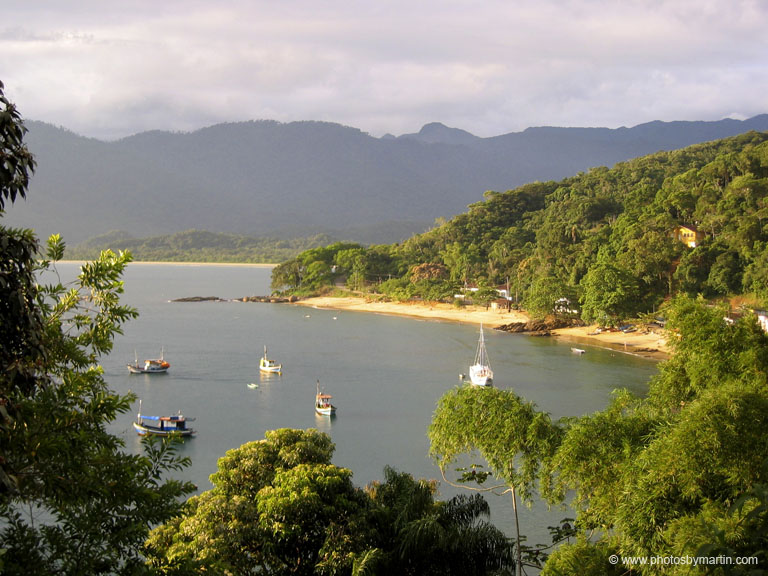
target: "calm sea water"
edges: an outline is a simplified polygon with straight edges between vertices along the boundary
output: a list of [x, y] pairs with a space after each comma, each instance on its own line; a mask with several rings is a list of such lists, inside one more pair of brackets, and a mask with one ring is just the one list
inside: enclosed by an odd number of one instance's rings
[[[102, 359], [107, 381], [116, 392], [136, 392], [147, 415], [182, 412], [196, 419], [197, 436], [183, 444], [182, 453], [192, 459], [192, 467], [179, 474], [207, 490], [219, 456], [249, 441], [262, 439], [266, 430], [281, 428], [316, 428], [330, 434], [336, 446], [334, 464], [352, 469], [357, 486], [382, 479], [385, 464], [419, 477], [439, 478], [439, 471], [428, 458], [427, 428], [439, 397], [456, 385], [474, 357], [478, 326], [361, 313], [318, 310], [294, 305], [232, 302], [174, 303], [169, 300], [191, 296], [215, 296], [231, 299], [268, 294], [271, 269], [258, 267], [165, 265], [132, 263], [126, 273], [124, 302], [139, 309], [140, 317], [126, 325], [110, 356]], [[572, 355], [569, 346], [551, 339], [486, 331], [486, 341], [498, 388], [513, 390], [556, 418], [587, 414], [604, 408], [615, 388], [626, 387], [641, 395], [657, 366], [654, 362], [592, 347], [584, 356]], [[548, 542], [547, 527], [569, 514], [537, 503], [531, 510], [521, 509], [521, 524], [529, 543]], [[164, 375], [130, 375], [125, 366], [135, 358], [157, 357], [162, 349], [172, 368]], [[317, 379], [333, 397], [339, 411], [333, 420], [315, 415], [313, 407]], [[493, 511], [493, 523], [513, 535], [512, 508], [508, 498], [489, 496]], [[114, 422], [114, 431], [125, 439], [127, 450], [140, 451], [142, 446], [130, 425], [138, 408]], [[266, 344], [270, 357], [284, 364], [282, 376], [261, 376], [257, 364]], [[73, 262], [58, 265], [62, 277], [74, 277], [79, 267]], [[457, 490], [441, 485], [441, 496], [448, 499]]]

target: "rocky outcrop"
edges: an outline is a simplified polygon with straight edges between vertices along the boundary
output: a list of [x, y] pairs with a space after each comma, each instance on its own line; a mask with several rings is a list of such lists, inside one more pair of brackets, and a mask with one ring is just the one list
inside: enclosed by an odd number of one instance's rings
[[[234, 301], [249, 302], [276, 303], [295, 303], [300, 299], [296, 296], [283, 297], [267, 296], [249, 296], [237, 299]], [[173, 300], [171, 302], [227, 302], [232, 301], [214, 296], [203, 297], [199, 296], [194, 296], [192, 297], [186, 297]]]
[[242, 298], [242, 302], [250, 302], [273, 303], [294, 303], [300, 299], [296, 296], [283, 297], [267, 296], [251, 296]]
[[214, 296], [209, 296], [205, 297], [201, 296], [195, 296], [191, 297], [187, 297], [171, 300], [173, 302], [223, 302], [227, 300]]
[[551, 335], [551, 331], [557, 329], [584, 325], [579, 319], [573, 319], [552, 317], [548, 317], [543, 320], [530, 320], [527, 322], [515, 322], [497, 327], [496, 330], [512, 333], [522, 333], [539, 336], [547, 336]]

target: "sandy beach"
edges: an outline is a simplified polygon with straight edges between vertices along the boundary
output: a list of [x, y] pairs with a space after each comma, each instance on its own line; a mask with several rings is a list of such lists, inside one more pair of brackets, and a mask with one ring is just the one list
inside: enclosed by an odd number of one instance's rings
[[[361, 297], [317, 297], [300, 300], [296, 304], [310, 307], [343, 311], [354, 311], [419, 318], [428, 320], [478, 324], [493, 328], [516, 322], [526, 322], [530, 319], [524, 312], [488, 309], [484, 307], [471, 306], [457, 307], [450, 304], [437, 303], [431, 304], [370, 301]], [[625, 333], [619, 331], [595, 333], [596, 326], [557, 329], [552, 332], [553, 336], [571, 342], [577, 347], [587, 350], [591, 346], [606, 348], [629, 354], [660, 360], [666, 359], [669, 353], [662, 330], [639, 330], [635, 332]]]
[[590, 345], [614, 350], [625, 353], [657, 360], [663, 360], [669, 357], [669, 349], [666, 344], [665, 336], [662, 329], [646, 330], [640, 329], [634, 332], [624, 333], [620, 331], [595, 333], [597, 326], [582, 327], [564, 328], [553, 331], [553, 336], [570, 341], [574, 346], [587, 350]]
[[440, 321], [481, 324], [491, 328], [514, 322], [524, 322], [528, 319], [526, 315], [517, 311], [501, 311], [472, 306], [459, 308], [449, 304], [439, 303], [430, 304], [369, 301], [361, 297], [316, 297], [299, 300], [297, 304], [316, 308], [375, 313], [388, 315], [405, 316]]

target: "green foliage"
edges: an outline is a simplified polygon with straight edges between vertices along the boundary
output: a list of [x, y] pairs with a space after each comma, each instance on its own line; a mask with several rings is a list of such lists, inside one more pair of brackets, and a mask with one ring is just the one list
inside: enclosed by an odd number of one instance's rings
[[12, 204], [17, 197], [25, 198], [30, 176], [34, 172], [36, 165], [34, 158], [23, 141], [27, 130], [15, 105], [4, 96], [4, 85], [0, 80], [0, 215], [4, 211], [5, 201], [10, 200]]
[[[0, 229], [2, 245], [10, 249], [2, 254], [4, 285], [10, 292], [3, 295], [3, 328], [14, 328], [3, 335], [2, 394], [5, 413], [2, 430], [3, 474], [6, 489], [0, 504], [0, 514], [7, 522], [3, 531], [5, 573], [29, 573], [29, 558], [35, 558], [38, 569], [63, 573], [122, 573], [143, 565], [137, 551], [151, 524], [164, 520], [178, 508], [176, 498], [193, 490], [191, 485], [162, 479], [164, 472], [189, 463], [175, 457], [172, 445], [150, 446], [146, 456], [124, 455], [121, 441], [106, 431], [106, 424], [129, 409], [134, 397], [117, 395], [108, 389], [100, 369], [92, 365], [112, 347], [112, 339], [125, 321], [135, 316], [135, 310], [119, 305], [120, 277], [130, 256], [106, 253], [97, 261], [84, 265], [74, 286], [35, 284], [37, 275], [51, 266], [47, 261], [38, 266], [32, 258], [37, 245], [30, 233]], [[50, 240], [47, 257], [53, 262], [63, 254], [63, 243], [55, 237]]]
[[352, 486], [350, 471], [330, 464], [334, 447], [328, 436], [313, 430], [269, 430], [264, 440], [243, 445], [220, 459], [217, 473], [212, 476], [213, 489], [189, 500], [183, 514], [153, 531], [145, 549], [150, 563], [157, 572], [167, 574], [209, 573], [214, 574], [325, 574], [488, 575], [510, 565], [509, 545], [504, 535], [483, 519], [490, 513], [483, 497], [455, 498], [447, 502], [434, 501], [435, 485], [386, 468], [384, 483], [374, 483], [364, 491]]
[[622, 495], [623, 470], [644, 448], [646, 439], [657, 423], [642, 409], [642, 402], [624, 390], [615, 394], [608, 408], [596, 414], [572, 419], [566, 419], [558, 423], [562, 429], [562, 441], [543, 463], [543, 476], [548, 479], [540, 484], [542, 495], [553, 502], [563, 501], [572, 489], [570, 504], [578, 513], [579, 526], [586, 530], [605, 529], [611, 525], [611, 521]]
[[637, 311], [637, 303], [640, 295], [636, 278], [627, 271], [611, 263], [608, 258], [604, 257], [597, 260], [584, 277], [581, 283], [583, 293], [581, 300], [582, 319], [587, 323], [598, 322], [603, 325], [615, 326], [620, 324], [622, 319], [626, 318]]
[[137, 239], [123, 232], [115, 231], [91, 239], [69, 249], [66, 257], [72, 259], [94, 259], [102, 250], [123, 251], [130, 251], [136, 260], [143, 261], [199, 262], [245, 263], [277, 263], [293, 257], [305, 250], [318, 247], [331, 242], [327, 235], [316, 235], [311, 237], [286, 239], [254, 237], [194, 230], [188, 230], [168, 235]]
[[542, 275], [534, 279], [528, 291], [524, 303], [526, 309], [533, 318], [543, 318], [549, 315], [560, 313], [559, 307], [557, 305], [558, 301], [564, 298], [571, 302], [572, 294], [571, 289], [561, 280], [555, 277]]
[[[573, 302], [584, 297], [583, 320], [613, 323], [654, 309], [669, 295], [681, 291], [692, 295], [725, 296], [751, 290], [763, 299], [768, 298], [768, 227], [765, 223], [768, 212], [768, 134], [752, 133], [639, 158], [609, 168], [597, 168], [559, 182], [533, 183], [503, 193], [487, 192], [484, 201], [469, 206], [468, 211], [398, 245], [375, 247], [375, 252], [387, 263], [382, 269], [387, 279], [410, 280], [410, 286], [391, 282], [378, 287], [382, 274], [362, 265], [353, 285], [357, 291], [365, 287], [395, 299], [439, 297], [433, 285], [419, 284], [425, 277], [410, 278], [414, 270], [442, 269], [454, 285], [469, 283], [488, 286], [510, 283], [535, 316], [544, 315], [554, 286]], [[705, 236], [695, 248], [689, 248], [673, 238], [678, 225], [696, 226]], [[292, 279], [282, 276], [279, 284], [290, 291], [299, 288], [295, 274]], [[355, 253], [365, 262], [369, 248]]]
[[[173, 444], [149, 440], [144, 455], [126, 455], [122, 441], [105, 428], [119, 414], [128, 411], [135, 397], [118, 395], [108, 388], [97, 360], [111, 350], [113, 339], [125, 322], [136, 316], [136, 311], [119, 303], [123, 288], [121, 277], [131, 255], [105, 252], [95, 261], [84, 264], [77, 280], [66, 287], [59, 282], [40, 286], [41, 279], [58, 278], [54, 264], [64, 255], [65, 246], [59, 237], [50, 237], [43, 262], [37, 262], [40, 247], [32, 231], [0, 228], [0, 568], [4, 574], [140, 574], [145, 572], [140, 550], [151, 525], [164, 521], [180, 509], [178, 499], [194, 490], [191, 484], [168, 479], [167, 474], [188, 465], [188, 460], [177, 456]], [[0, 200], [25, 197], [28, 172], [35, 166], [21, 140], [24, 132], [14, 108], [2, 99], [6, 109], [0, 113], [1, 133]]]
[[558, 429], [552, 425], [547, 415], [536, 411], [533, 404], [523, 400], [510, 390], [500, 390], [495, 388], [481, 389], [469, 386], [461, 386], [443, 395], [439, 401], [428, 431], [431, 443], [430, 452], [443, 470], [461, 455], [477, 451], [488, 463], [494, 475], [510, 486], [516, 486], [524, 499], [529, 499], [535, 488], [542, 460], [558, 442]]
[[[336, 552], [337, 538], [346, 535], [353, 517], [364, 510], [364, 495], [352, 486], [349, 471], [330, 465], [333, 447], [328, 436], [313, 430], [304, 431], [284, 429], [267, 432], [264, 440], [249, 443], [228, 452], [219, 462], [218, 471], [211, 478], [214, 488], [189, 500], [182, 515], [153, 531], [147, 543], [147, 556], [151, 565], [167, 574], [184, 574], [204, 571], [216, 574], [314, 574], [314, 566]], [[353, 551], [360, 548], [353, 533], [348, 544]], [[336, 562], [346, 563], [348, 559], [334, 557]], [[322, 547], [326, 556], [319, 556]]]
[[577, 574], [608, 576], [624, 576], [628, 574], [625, 567], [610, 562], [610, 556], [617, 551], [603, 542], [591, 542], [581, 537], [577, 542], [562, 545], [553, 552], [548, 559], [544, 568], [541, 573], [542, 576], [571, 576]]
[[72, 286], [35, 284], [38, 274], [47, 270], [63, 252], [63, 243], [55, 237], [49, 241], [48, 260], [39, 265], [31, 258], [37, 245], [29, 233], [0, 229], [0, 245], [10, 248], [2, 254], [4, 286], [12, 293], [3, 293], [3, 328], [14, 327], [10, 334], [3, 330], [1, 394], [4, 409], [0, 439], [3, 487], [0, 497], [0, 516], [4, 525], [0, 537], [5, 574], [29, 574], [31, 565], [40, 573], [77, 574], [133, 574], [144, 566], [139, 549], [151, 525], [165, 520], [178, 510], [178, 498], [193, 491], [192, 484], [166, 479], [166, 473], [188, 465], [189, 461], [177, 457], [172, 443], [148, 443], [145, 455], [127, 455], [121, 440], [107, 432], [106, 425], [130, 409], [134, 396], [121, 396], [109, 390], [96, 360], [111, 349], [113, 339], [123, 323], [137, 314], [133, 309], [118, 304], [123, 282], [119, 279], [130, 256], [105, 253], [99, 260], [84, 265], [77, 281]]
[[673, 352], [669, 360], [662, 364], [658, 375], [652, 380], [649, 399], [657, 410], [674, 412], [710, 387], [719, 386], [734, 381], [744, 384], [751, 382], [765, 382], [768, 374], [768, 336], [758, 324], [753, 314], [747, 314], [737, 322], [727, 321], [728, 311], [725, 305], [708, 306], [704, 300], [678, 296], [666, 309], [668, 342]]
[[[487, 461], [494, 475], [529, 497], [536, 489], [553, 504], [568, 502], [577, 513], [578, 541], [562, 546], [548, 558], [543, 574], [600, 573], [673, 574], [701, 573], [686, 565], [638, 565], [631, 567], [610, 561], [612, 555], [641, 558], [728, 555], [766, 557], [766, 499], [765, 480], [768, 469], [768, 339], [751, 314], [732, 322], [725, 319], [725, 309], [679, 295], [664, 308], [674, 353], [651, 381], [648, 398], [639, 398], [624, 390], [617, 391], [607, 409], [590, 415], [550, 422], [548, 417], [508, 391], [466, 388], [450, 391], [439, 402], [430, 429], [431, 451], [443, 468], [461, 454], [478, 454]], [[732, 573], [763, 573], [751, 565], [752, 572], [738, 567]]]

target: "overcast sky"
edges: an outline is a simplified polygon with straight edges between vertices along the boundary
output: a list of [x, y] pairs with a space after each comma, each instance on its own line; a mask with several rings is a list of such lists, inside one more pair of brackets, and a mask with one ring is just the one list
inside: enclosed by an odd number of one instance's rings
[[283, 121], [323, 120], [355, 127], [376, 136], [417, 132], [425, 122], [440, 122], [484, 137], [519, 131], [531, 126], [632, 126], [649, 121], [741, 119], [768, 112], [768, 0], [252, 0], [39, 0], [4, 0], [0, 12], [0, 78], [25, 119], [43, 120], [91, 137], [112, 139], [151, 129], [189, 131], [216, 123], [264, 119]]

